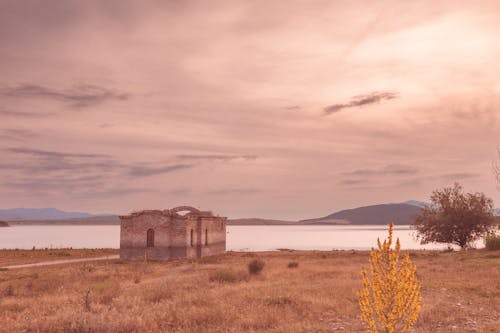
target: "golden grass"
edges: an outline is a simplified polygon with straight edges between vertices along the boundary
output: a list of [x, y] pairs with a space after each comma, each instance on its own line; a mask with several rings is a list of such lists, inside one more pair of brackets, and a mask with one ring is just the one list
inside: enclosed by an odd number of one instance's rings
[[[197, 260], [183, 260], [165, 263], [159, 262], [140, 262], [104, 261], [18, 269], [0, 272], [0, 332], [258, 332], [362, 332], [356, 293], [361, 287], [361, 267], [368, 267], [368, 252], [351, 251], [313, 252], [288, 251], [268, 253], [233, 253]], [[412, 252], [412, 260], [417, 264], [417, 272], [422, 285], [423, 305], [421, 314], [413, 332], [500, 332], [500, 253], [481, 250], [464, 252]], [[249, 275], [248, 264], [253, 258], [265, 261], [265, 266], [260, 275]], [[298, 266], [292, 269], [288, 268], [289, 262], [297, 262]]]
[[27, 264], [53, 260], [86, 258], [107, 256], [120, 253], [118, 249], [67, 249], [63, 248], [61, 249], [46, 249], [24, 250], [19, 249], [13, 250], [0, 250], [0, 267], [21, 264]]

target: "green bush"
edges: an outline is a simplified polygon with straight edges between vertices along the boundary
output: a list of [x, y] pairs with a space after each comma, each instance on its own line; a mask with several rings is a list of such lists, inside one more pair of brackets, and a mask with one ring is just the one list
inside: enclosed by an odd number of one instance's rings
[[260, 273], [263, 269], [265, 265], [265, 262], [261, 260], [257, 259], [253, 259], [248, 265], [248, 268], [249, 274], [255, 274], [253, 275], [260, 274]]
[[485, 246], [487, 250], [500, 250], [500, 235], [499, 235], [492, 233], [485, 237]]

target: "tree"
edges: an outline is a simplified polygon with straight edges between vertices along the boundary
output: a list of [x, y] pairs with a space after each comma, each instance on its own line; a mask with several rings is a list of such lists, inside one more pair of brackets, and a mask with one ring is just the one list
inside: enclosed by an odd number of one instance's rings
[[463, 193], [462, 188], [458, 183], [454, 183], [454, 187], [447, 187], [433, 192], [431, 196], [431, 205], [423, 208], [420, 214], [415, 217], [413, 227], [417, 232], [417, 239], [420, 239], [422, 244], [433, 242], [445, 243], [458, 245], [463, 249], [470, 247], [474, 241], [485, 235], [493, 229], [495, 219], [493, 213], [493, 202], [482, 193]]
[[416, 276], [416, 266], [411, 261], [408, 253], [400, 260], [400, 244], [399, 239], [396, 240], [395, 249], [391, 248], [393, 237], [393, 225], [392, 222], [389, 226], [389, 238], [382, 243], [378, 240], [378, 250], [372, 249], [370, 256], [370, 269], [371, 279], [363, 269], [362, 274], [362, 289], [358, 294], [362, 320], [367, 332], [372, 333], [384, 332], [383, 333], [407, 332], [416, 322], [420, 308], [421, 299], [420, 292], [420, 285]]

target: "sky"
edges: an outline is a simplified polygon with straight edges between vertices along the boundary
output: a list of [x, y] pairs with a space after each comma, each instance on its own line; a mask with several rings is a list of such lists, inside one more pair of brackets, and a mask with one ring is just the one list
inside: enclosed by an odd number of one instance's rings
[[190, 205], [230, 217], [259, 217], [295, 220], [323, 216], [341, 209], [373, 204], [429, 199], [432, 191], [459, 182], [469, 192], [483, 192], [500, 206], [500, 192], [491, 169], [500, 140], [500, 2], [447, 0], [415, 1], [384, 0], [358, 1], [190, 1], [3, 0], [0, 4], [0, 208], [47, 207], [96, 213], [125, 213], [145, 209], [165, 209], [180, 205]]

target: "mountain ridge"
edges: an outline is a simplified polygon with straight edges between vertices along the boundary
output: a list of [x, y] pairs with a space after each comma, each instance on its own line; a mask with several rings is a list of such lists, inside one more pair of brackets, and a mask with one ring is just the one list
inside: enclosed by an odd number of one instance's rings
[[342, 210], [323, 217], [304, 220], [299, 221], [301, 222], [316, 223], [323, 221], [334, 219], [339, 220], [346, 220], [352, 225], [381, 225], [393, 222], [397, 225], [407, 225], [412, 223], [414, 216], [420, 212], [422, 208], [415, 205], [403, 203], [390, 203], [388, 204], [382, 204], [365, 206], [349, 209]]
[[56, 208], [13, 208], [11, 209], [0, 209], [0, 219], [7, 220], [60, 220], [76, 218], [88, 218], [98, 216], [105, 216], [110, 214], [93, 214], [82, 212], [71, 212], [60, 210]]
[[[394, 220], [395, 224], [411, 224], [415, 215], [424, 207], [429, 203], [412, 200], [399, 203], [393, 203], [363, 206], [350, 209], [341, 210], [325, 216], [316, 218], [305, 219], [297, 221], [257, 218], [238, 218], [228, 219], [228, 225], [384, 225]], [[120, 222], [117, 214], [94, 214], [79, 212], [68, 212], [53, 208], [18, 208], [14, 209], [0, 209], [0, 219], [7, 222], [11, 225], [118, 225]], [[494, 209], [495, 215], [500, 219], [500, 209]], [[28, 214], [19, 214], [23, 212]]]

